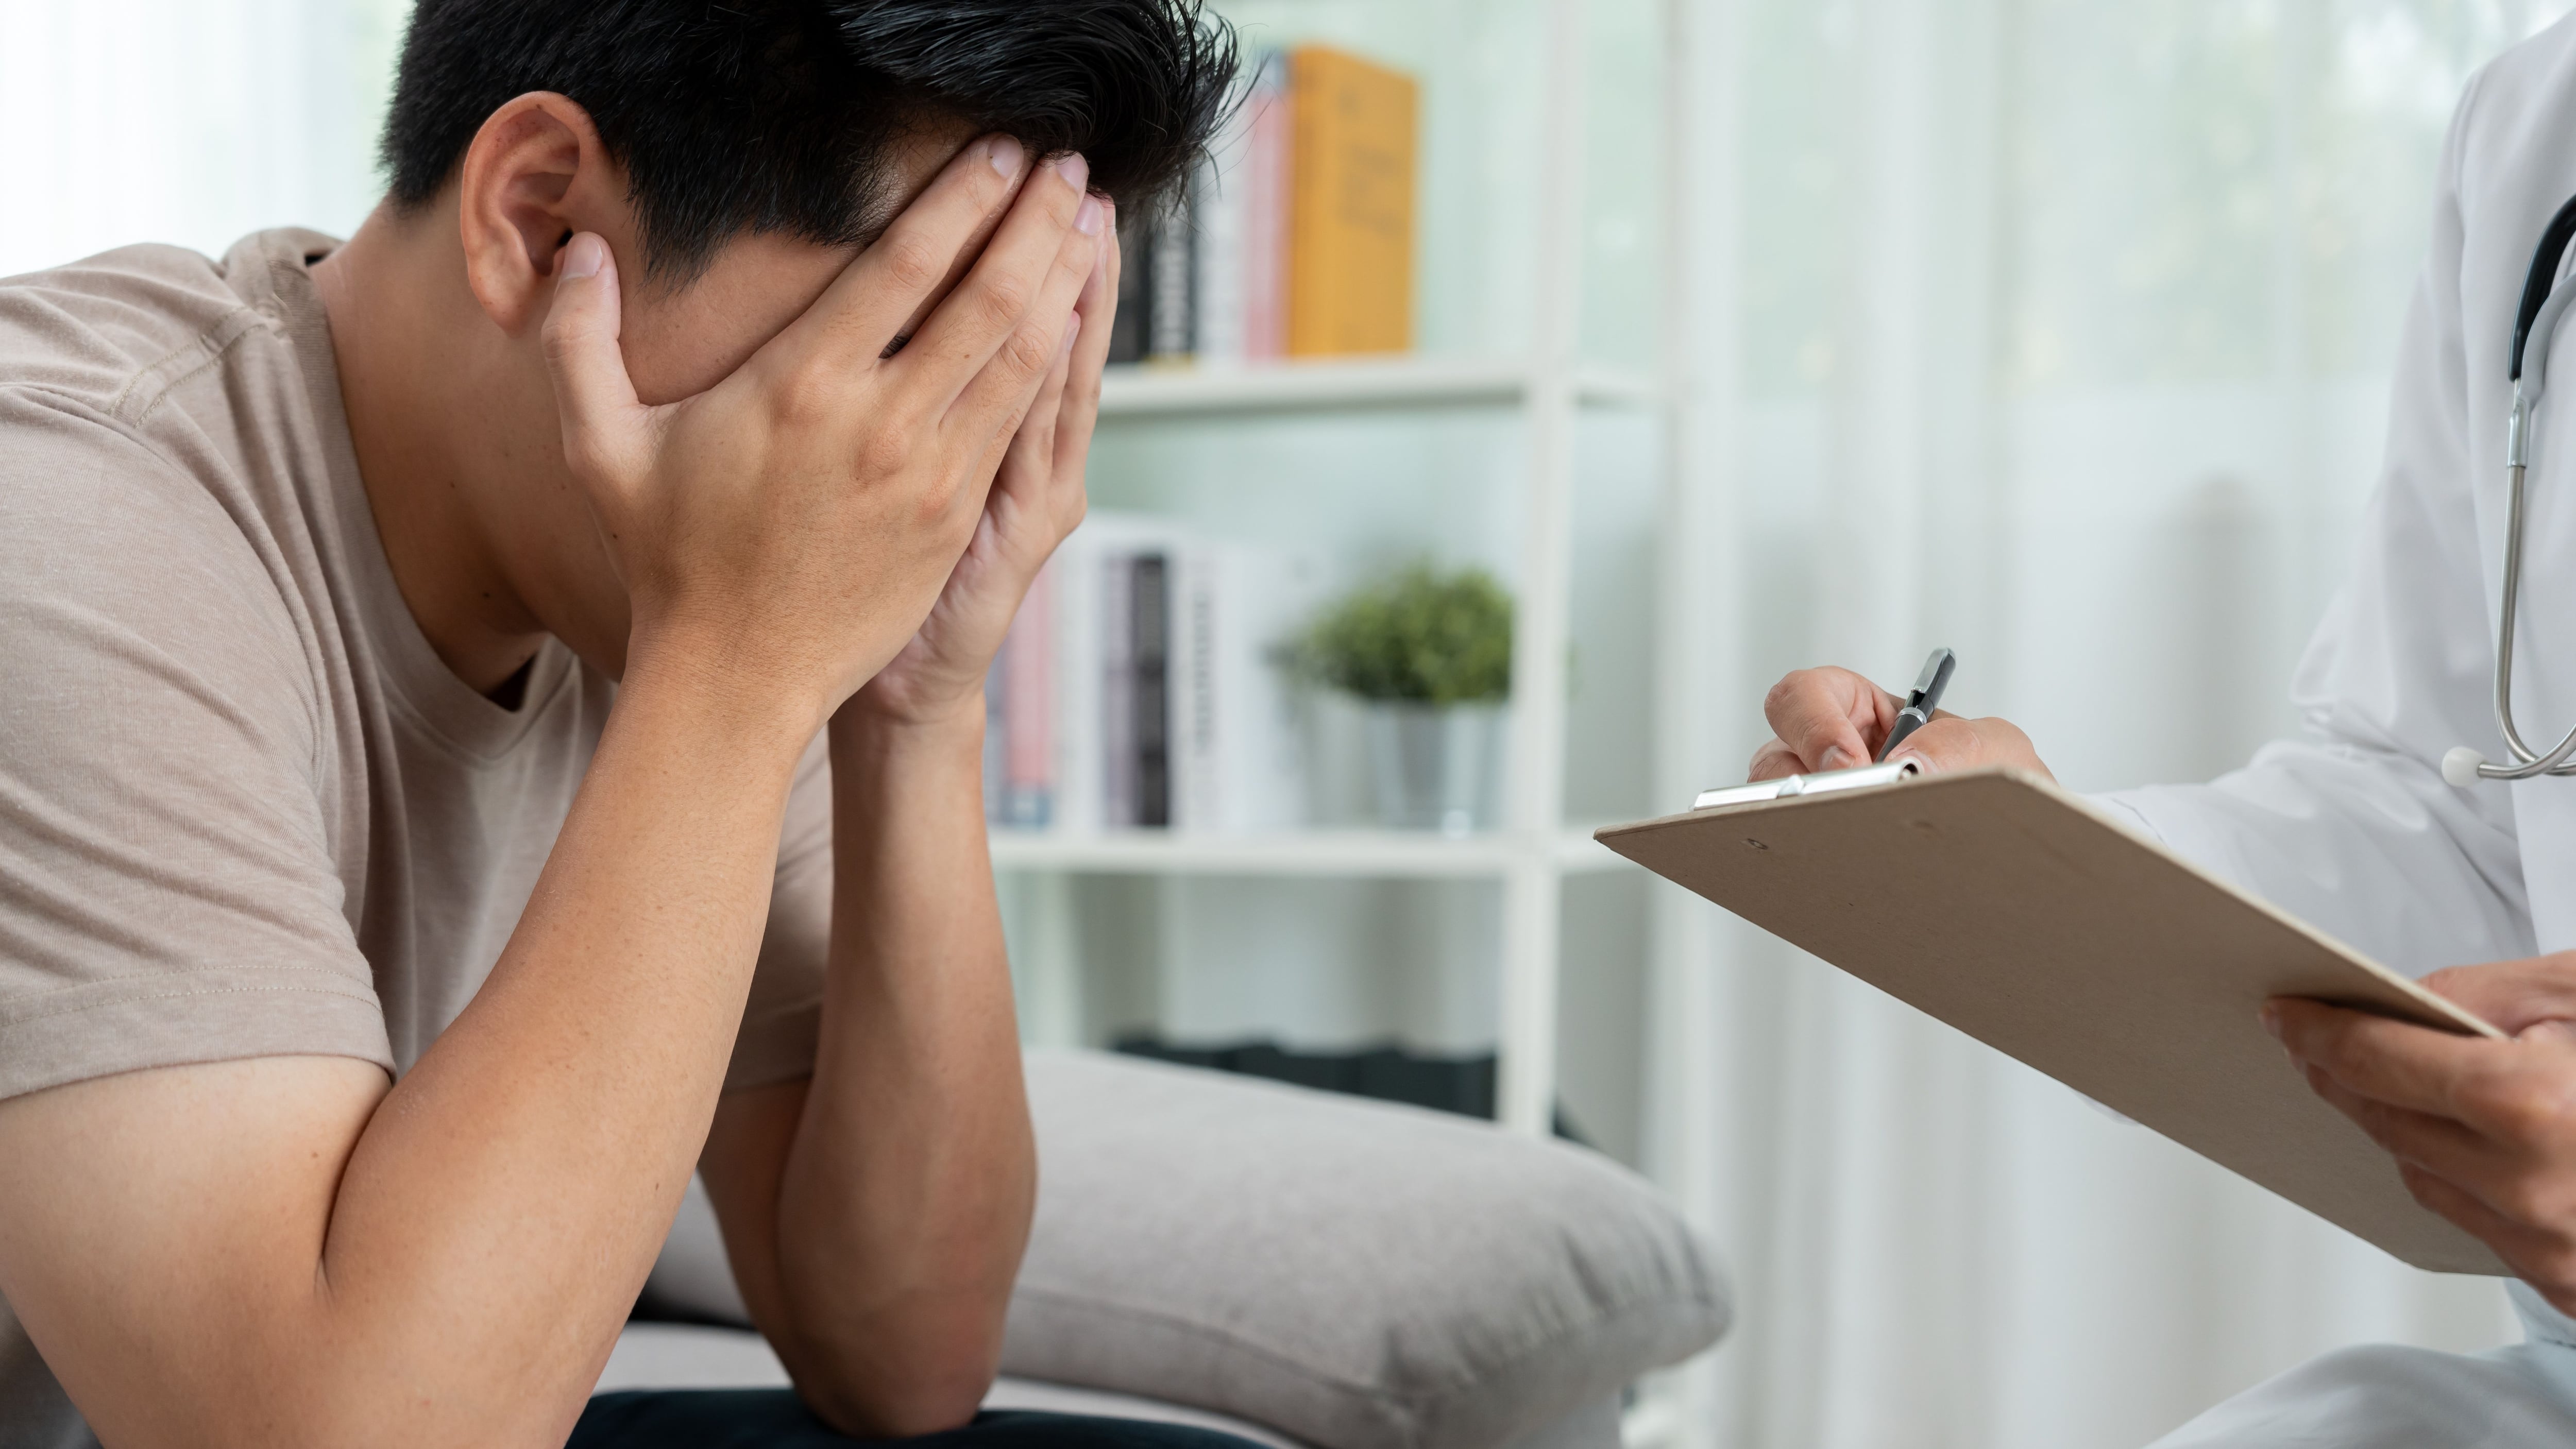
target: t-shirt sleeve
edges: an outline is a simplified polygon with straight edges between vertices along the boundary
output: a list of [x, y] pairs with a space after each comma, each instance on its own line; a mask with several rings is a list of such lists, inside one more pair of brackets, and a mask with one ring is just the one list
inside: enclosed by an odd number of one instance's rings
[[752, 987], [726, 1080], [727, 1092], [759, 1087], [810, 1075], [816, 1060], [829, 941], [833, 893], [831, 780], [825, 736], [818, 735], [801, 759], [789, 796], [769, 914]]
[[291, 616], [250, 544], [206, 491], [108, 420], [33, 390], [0, 388], [0, 728], [0, 1098], [134, 1069], [269, 1055], [342, 1054], [393, 1067], [380, 1005], [348, 920], [320, 809], [317, 686]]

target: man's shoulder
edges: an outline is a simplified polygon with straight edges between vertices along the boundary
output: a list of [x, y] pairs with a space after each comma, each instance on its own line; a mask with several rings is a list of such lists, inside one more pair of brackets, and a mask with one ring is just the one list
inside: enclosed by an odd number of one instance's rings
[[254, 234], [218, 261], [181, 247], [148, 244], [125, 247], [47, 270], [0, 279], [0, 510], [16, 520], [19, 545], [58, 557], [87, 543], [112, 548], [158, 544], [148, 556], [171, 562], [170, 545], [193, 543], [184, 553], [248, 564], [242, 535], [263, 507], [251, 499], [251, 474], [299, 467], [310, 430], [303, 372], [272, 272], [279, 265], [299, 266], [303, 250], [328, 248], [330, 239], [292, 231]]
[[149, 402], [155, 380], [165, 388], [173, 373], [218, 357], [230, 338], [259, 317], [227, 278], [225, 267], [202, 255], [177, 246], [146, 244], [124, 247], [43, 271], [0, 280], [0, 384], [103, 417], [129, 421]]
[[53, 269], [0, 280], [0, 520], [0, 643], [23, 658], [40, 656], [72, 677], [95, 673], [103, 655], [168, 653], [209, 669], [228, 660], [252, 669], [264, 687], [294, 687], [290, 669], [302, 657], [275, 571], [265, 563], [259, 537], [270, 529], [244, 480], [264, 450], [241, 445], [264, 430], [232, 415], [262, 390], [218, 373], [227, 368], [292, 368], [291, 359], [261, 363], [239, 359], [249, 333], [274, 332], [273, 319], [239, 281], [252, 239], [222, 263], [174, 246], [134, 245]]

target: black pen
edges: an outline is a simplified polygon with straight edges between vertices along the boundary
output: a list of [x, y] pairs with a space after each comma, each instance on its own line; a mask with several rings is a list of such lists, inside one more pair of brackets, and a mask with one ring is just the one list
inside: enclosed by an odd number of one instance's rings
[[1937, 648], [1929, 656], [1893, 727], [1875, 759], [1882, 762], [1896, 746], [1929, 721], [1954, 671], [1955, 655], [1949, 648]]

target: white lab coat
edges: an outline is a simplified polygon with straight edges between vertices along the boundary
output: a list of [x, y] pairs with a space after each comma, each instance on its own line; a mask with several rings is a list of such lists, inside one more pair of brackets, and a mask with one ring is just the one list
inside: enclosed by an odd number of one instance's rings
[[[2443, 153], [2428, 260], [2401, 342], [2384, 475], [2368, 512], [2358, 558], [2302, 662], [2293, 688], [2306, 733], [2263, 749], [2248, 767], [2209, 785], [2147, 788], [2110, 797], [2170, 846], [2392, 965], [2418, 975], [2441, 967], [2576, 948], [2576, 778], [2450, 788], [2437, 773], [2443, 753], [2465, 742], [2495, 760], [2507, 757], [2491, 708], [2493, 640], [2501, 567], [2509, 339], [2526, 270], [2546, 221], [2576, 190], [2576, 16], [2502, 55], [2469, 82]], [[2234, 1449], [2293, 1444], [2355, 1449], [2576, 1444], [2576, 1325], [2516, 1283], [2530, 1343], [2476, 1359], [2385, 1347], [2331, 1355], [2220, 1406], [2161, 1443], [2160, 1449]], [[2556, 335], [2534, 440], [2515, 706], [2524, 737], [2543, 751], [2576, 722], [2576, 318]]]

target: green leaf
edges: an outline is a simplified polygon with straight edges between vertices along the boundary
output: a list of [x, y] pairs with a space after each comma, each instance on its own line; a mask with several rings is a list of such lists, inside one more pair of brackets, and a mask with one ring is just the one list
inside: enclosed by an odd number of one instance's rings
[[1445, 574], [1419, 561], [1382, 581], [1352, 594], [1327, 609], [1308, 630], [1295, 652], [1301, 672], [1316, 682], [1366, 699], [1444, 705], [1501, 701], [1509, 695], [1513, 621], [1511, 598], [1488, 572], [1475, 567]]

